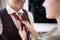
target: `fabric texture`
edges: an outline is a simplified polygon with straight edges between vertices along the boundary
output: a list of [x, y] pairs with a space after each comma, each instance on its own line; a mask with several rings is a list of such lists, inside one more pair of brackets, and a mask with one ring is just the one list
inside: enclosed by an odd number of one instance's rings
[[[3, 31], [1, 35], [0, 36], [1, 40], [22, 40], [18, 33], [18, 30], [15, 25], [11, 17], [8, 13], [6, 9], [6, 8], [2, 10], [1, 9], [1, 14], [0, 15], [3, 26]], [[24, 13], [22, 19], [25, 20], [29, 21], [30, 24], [30, 21], [27, 14], [26, 10], [23, 9]], [[30, 40], [29, 39], [30, 32], [28, 31], [27, 33], [28, 37], [27, 35], [28, 38], [26, 39]], [[6, 20], [7, 20], [7, 21], [6, 22]]]

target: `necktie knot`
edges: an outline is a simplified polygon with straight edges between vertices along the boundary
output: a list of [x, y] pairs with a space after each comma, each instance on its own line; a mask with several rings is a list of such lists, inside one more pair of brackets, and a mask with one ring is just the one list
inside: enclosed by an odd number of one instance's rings
[[17, 21], [18, 19], [21, 24], [19, 25], [22, 27], [22, 31], [24, 26], [26, 31], [27, 30], [26, 26], [22, 23], [22, 14], [20, 14], [20, 18], [19, 19], [18, 15], [16, 15], [16, 13], [11, 14], [14, 16]]
[[21, 19], [22, 21], [22, 15], [19, 15], [22, 13], [18, 13], [18, 15], [15, 13], [11, 14], [13, 15], [15, 19], [20, 21]]

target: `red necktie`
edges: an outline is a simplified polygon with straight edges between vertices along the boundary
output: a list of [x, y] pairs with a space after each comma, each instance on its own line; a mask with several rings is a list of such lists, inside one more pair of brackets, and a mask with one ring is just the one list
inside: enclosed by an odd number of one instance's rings
[[24, 26], [26, 31], [27, 30], [26, 26], [22, 23], [22, 15], [20, 15], [21, 19], [16, 15], [16, 13], [11, 14], [13, 15], [16, 20], [17, 20], [21, 23], [20, 26], [22, 27], [22, 31]]

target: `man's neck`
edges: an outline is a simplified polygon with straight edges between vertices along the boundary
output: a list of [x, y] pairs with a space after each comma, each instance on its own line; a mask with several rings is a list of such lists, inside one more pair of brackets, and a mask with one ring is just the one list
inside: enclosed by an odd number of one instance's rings
[[17, 12], [22, 8], [15, 7], [14, 5], [10, 4], [9, 4], [11, 8], [15, 10]]

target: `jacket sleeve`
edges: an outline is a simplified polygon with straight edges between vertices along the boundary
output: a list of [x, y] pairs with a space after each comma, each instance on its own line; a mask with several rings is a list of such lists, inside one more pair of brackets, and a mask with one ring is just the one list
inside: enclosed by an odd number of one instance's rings
[[0, 40], [8, 40], [4, 37], [6, 36], [0, 35]]
[[[0, 40], [8, 40], [5, 38], [6, 37], [1, 34], [0, 35]], [[1, 9], [0, 11], [0, 23], [1, 25]], [[0, 26], [0, 27], [1, 27], [2, 26]], [[0, 32], [1, 33], [1, 31]]]
[[0, 40], [4, 40], [4, 39], [0, 34]]

